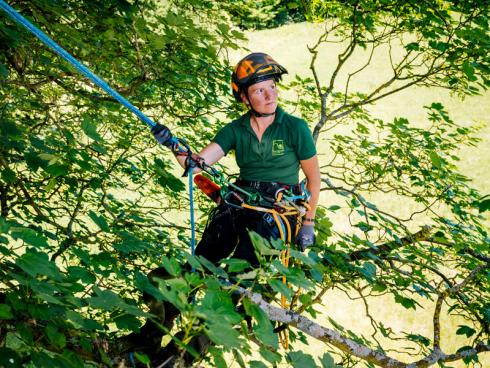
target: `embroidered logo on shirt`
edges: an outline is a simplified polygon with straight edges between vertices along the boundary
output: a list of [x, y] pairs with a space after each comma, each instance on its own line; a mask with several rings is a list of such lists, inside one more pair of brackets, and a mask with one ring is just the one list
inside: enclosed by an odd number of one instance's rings
[[283, 140], [273, 140], [272, 143], [272, 155], [275, 156], [283, 155], [285, 150], [285, 145]]

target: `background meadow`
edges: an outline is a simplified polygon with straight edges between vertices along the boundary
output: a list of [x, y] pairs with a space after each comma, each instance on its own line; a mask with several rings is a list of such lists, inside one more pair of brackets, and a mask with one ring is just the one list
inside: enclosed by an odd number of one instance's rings
[[[476, 147], [464, 147], [457, 153], [461, 160], [458, 165], [459, 171], [472, 180], [472, 184], [483, 195], [490, 193], [490, 92], [486, 92], [481, 95], [462, 98], [440, 88], [413, 87], [387, 97], [367, 109], [375, 116], [390, 121], [397, 117], [406, 117], [414, 126], [423, 127], [428, 124], [426, 106], [434, 102], [442, 103], [453, 120], [459, 125], [480, 127], [477, 137], [481, 140]], [[304, 77], [311, 77], [310, 63], [312, 58], [307, 48], [315, 44], [323, 31], [323, 24], [297, 23], [269, 30], [251, 31], [246, 33], [248, 40], [242, 44], [244, 49], [230, 52], [231, 65], [249, 52], [264, 52], [269, 54], [288, 69], [289, 74], [284, 77], [283, 83], [287, 84], [297, 75]], [[423, 307], [415, 311], [404, 309], [389, 296], [385, 298], [373, 298], [369, 300], [369, 312], [395, 331], [403, 331], [428, 336], [432, 336], [432, 303], [428, 303], [421, 297], [418, 301]], [[316, 308], [322, 313], [317, 322], [327, 326], [329, 317], [358, 334], [371, 335], [372, 328], [362, 299], [339, 291], [331, 291], [323, 298], [322, 307]], [[368, 90], [377, 84], [387, 69], [387, 61], [380, 52], [372, 58], [370, 65], [351, 82], [355, 90]], [[464, 341], [464, 337], [453, 334], [464, 321], [454, 316], [447, 316], [447, 306], [443, 314], [441, 323], [443, 327], [442, 348], [451, 352]], [[326, 82], [330, 75], [336, 62], [335, 58], [341, 50], [336, 43], [321, 47], [317, 61], [318, 73], [321, 79]], [[371, 200], [390, 213], [401, 214], [410, 213], [417, 206], [413, 203], [401, 204], [395, 197], [382, 193], [373, 193]], [[345, 213], [329, 214], [336, 230], [340, 232], [350, 229]], [[308, 344], [302, 348], [314, 356], [321, 356], [325, 348], [324, 344], [310, 338]], [[329, 160], [330, 152], [328, 142], [319, 141], [317, 145], [320, 157], [320, 165]], [[368, 52], [359, 52], [351, 61], [346, 70], [351, 70], [365, 63], [368, 56]], [[322, 191], [320, 204], [327, 207], [337, 200], [329, 191]], [[292, 91], [282, 89], [279, 97], [295, 100], [297, 96]], [[490, 366], [490, 353], [485, 353], [480, 356], [481, 367]], [[227, 166], [232, 173], [237, 171], [232, 158], [225, 158]], [[337, 127], [335, 133], [349, 132], [352, 128], [348, 126]], [[414, 222], [422, 226], [427, 222], [427, 218], [422, 217]], [[462, 361], [447, 365], [454, 367], [467, 366]], [[339, 84], [345, 83], [348, 77], [344, 74], [339, 77]], [[438, 208], [441, 213], [448, 212], [446, 208]], [[490, 220], [487, 214], [486, 223], [489, 230]], [[389, 345], [396, 350], [397, 346], [392, 341]], [[312, 127], [317, 121], [309, 121]]]

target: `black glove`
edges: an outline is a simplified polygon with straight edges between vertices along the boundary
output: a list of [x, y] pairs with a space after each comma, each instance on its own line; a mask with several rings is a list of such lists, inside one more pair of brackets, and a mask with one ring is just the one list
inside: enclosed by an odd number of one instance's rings
[[302, 251], [305, 251], [307, 247], [312, 246], [315, 242], [314, 225], [312, 224], [303, 224], [300, 229], [298, 233], [296, 238], [296, 242], [299, 247]]
[[156, 123], [156, 124], [151, 130], [152, 133], [157, 141], [161, 144], [167, 147], [172, 148], [172, 143], [173, 145], [172, 138], [173, 138], [172, 134], [168, 128], [162, 124]]

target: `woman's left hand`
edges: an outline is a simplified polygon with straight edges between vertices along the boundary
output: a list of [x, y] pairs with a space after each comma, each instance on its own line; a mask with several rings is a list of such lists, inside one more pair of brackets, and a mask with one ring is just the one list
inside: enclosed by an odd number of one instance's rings
[[303, 223], [297, 235], [296, 239], [296, 243], [302, 251], [305, 251], [308, 247], [313, 245], [315, 242], [314, 225], [312, 222], [311, 224], [307, 224]]

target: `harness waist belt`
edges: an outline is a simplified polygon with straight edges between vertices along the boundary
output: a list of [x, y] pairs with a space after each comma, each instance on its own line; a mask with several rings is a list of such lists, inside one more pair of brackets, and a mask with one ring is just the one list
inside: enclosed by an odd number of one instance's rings
[[293, 185], [289, 185], [276, 182], [254, 181], [239, 179], [234, 183], [241, 187], [245, 187], [257, 190], [257, 191], [271, 195], [275, 195], [276, 192], [281, 189], [285, 189], [290, 191], [294, 194], [297, 195], [301, 194], [301, 187], [299, 184]]

